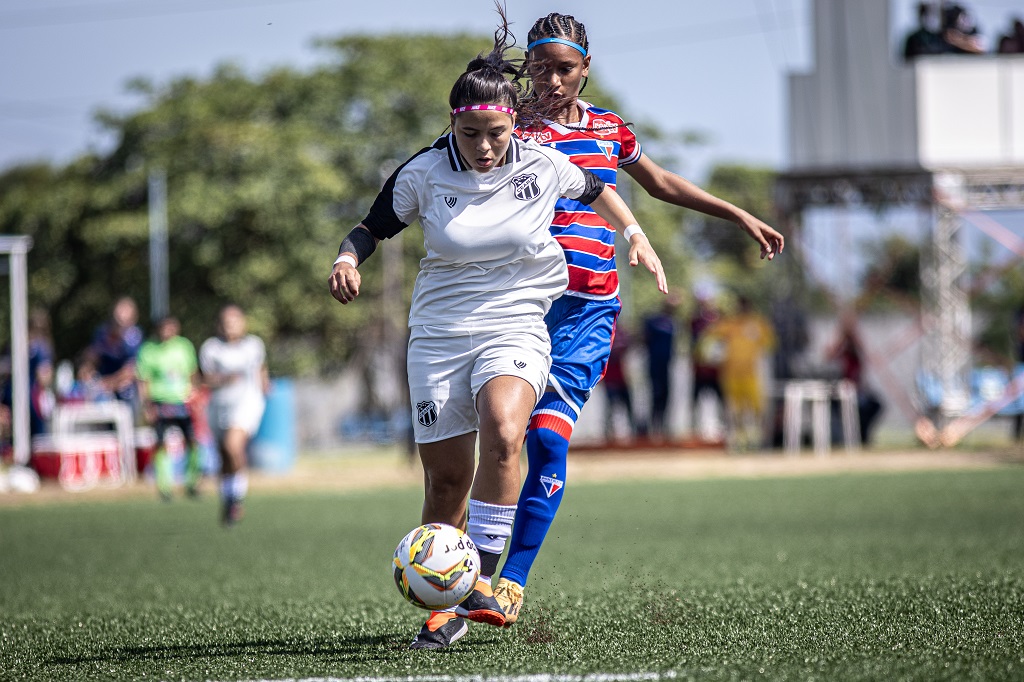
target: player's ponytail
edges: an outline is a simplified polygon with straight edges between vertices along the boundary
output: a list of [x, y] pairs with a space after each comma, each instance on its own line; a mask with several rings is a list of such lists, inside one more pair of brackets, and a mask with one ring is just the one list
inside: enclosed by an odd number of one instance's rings
[[515, 39], [510, 30], [504, 8], [496, 1], [497, 10], [501, 19], [501, 24], [495, 32], [493, 49], [487, 54], [480, 54], [468, 64], [466, 70], [456, 81], [449, 95], [449, 104], [453, 110], [471, 105], [486, 104], [500, 105], [514, 109], [518, 107], [525, 88], [521, 82], [523, 75], [523, 59], [513, 58], [507, 55], [515, 46]]

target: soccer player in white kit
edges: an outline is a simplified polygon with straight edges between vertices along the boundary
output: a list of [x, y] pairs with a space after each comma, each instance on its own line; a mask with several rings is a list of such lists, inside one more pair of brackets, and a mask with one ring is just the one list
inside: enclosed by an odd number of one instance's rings
[[[491, 593], [490, 581], [511, 531], [520, 485], [519, 459], [530, 414], [546, 386], [551, 348], [543, 316], [569, 283], [563, 251], [548, 231], [556, 200], [564, 195], [587, 203], [630, 240], [630, 264], [642, 264], [656, 276], [660, 291], [668, 292], [661, 262], [623, 201], [593, 174], [574, 166], [564, 154], [513, 136], [521, 87], [503, 74], [519, 72], [504, 55], [513, 43], [503, 16], [491, 54], [472, 60], [449, 94], [452, 132], [412, 157], [389, 178], [365, 219], [345, 237], [329, 280], [331, 294], [344, 305], [358, 296], [361, 282], [357, 266], [371, 254], [380, 240], [392, 237], [416, 220], [421, 223], [427, 255], [421, 262], [411, 304], [408, 370], [415, 436], [425, 473], [425, 497], [421, 523], [441, 522], [465, 528], [481, 554], [481, 578], [475, 591], [452, 611], [433, 612], [412, 643], [412, 648], [443, 648], [467, 633], [467, 619], [502, 626], [505, 616]], [[475, 466], [478, 431], [480, 458]]]
[[218, 336], [207, 339], [200, 347], [199, 362], [205, 384], [212, 389], [208, 410], [209, 425], [215, 438], [222, 465], [221, 478], [222, 522], [229, 526], [239, 521], [242, 515], [242, 504], [247, 492], [248, 484], [246, 451], [249, 441], [259, 428], [265, 407], [265, 396], [269, 389], [269, 379], [265, 362], [265, 346], [260, 338], [247, 332], [246, 316], [238, 305], [228, 304], [221, 309], [218, 320]]

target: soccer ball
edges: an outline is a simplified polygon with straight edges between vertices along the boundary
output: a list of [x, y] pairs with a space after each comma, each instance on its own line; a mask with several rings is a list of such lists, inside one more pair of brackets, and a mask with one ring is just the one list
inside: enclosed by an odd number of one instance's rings
[[447, 524], [431, 523], [414, 529], [402, 539], [393, 555], [393, 573], [396, 584], [403, 597], [416, 606], [430, 610], [444, 609], [456, 605], [469, 595], [479, 578], [480, 560], [476, 546], [468, 536], [460, 530]]

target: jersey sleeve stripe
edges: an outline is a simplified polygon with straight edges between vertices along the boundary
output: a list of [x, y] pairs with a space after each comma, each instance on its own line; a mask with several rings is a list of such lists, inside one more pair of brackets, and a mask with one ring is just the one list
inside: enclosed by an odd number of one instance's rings
[[619, 167], [631, 165], [639, 161], [642, 154], [641, 144], [637, 143], [632, 151], [628, 156], [622, 157], [620, 155], [618, 163]]

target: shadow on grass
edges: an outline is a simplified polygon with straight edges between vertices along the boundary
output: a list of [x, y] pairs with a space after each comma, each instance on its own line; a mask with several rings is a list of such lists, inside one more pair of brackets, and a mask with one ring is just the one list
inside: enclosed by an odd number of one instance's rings
[[[376, 635], [297, 641], [264, 639], [251, 641], [179, 645], [119, 646], [78, 656], [56, 656], [45, 660], [48, 665], [75, 665], [95, 663], [122, 664], [143, 661], [163, 661], [178, 660], [192, 662], [198, 659], [233, 658], [245, 656], [276, 657], [314, 657], [321, 662], [365, 662], [380, 659], [392, 659], [399, 652], [408, 651], [409, 639], [392, 635]], [[462, 651], [486, 644], [486, 642], [460, 642], [457, 649]]]
[[[186, 660], [190, 662], [198, 658], [231, 658], [246, 655], [271, 656], [314, 656], [322, 662], [354, 662], [384, 658], [391, 659], [401, 651], [414, 652], [409, 649], [410, 639], [404, 633], [400, 636], [392, 635], [366, 635], [332, 639], [295, 641], [263, 639], [250, 641], [201, 644], [175, 644], [144, 646], [118, 646], [81, 655], [52, 656], [45, 663], [51, 666], [75, 666], [83, 664], [128, 664], [142, 660]], [[489, 641], [464, 641], [450, 652], [465, 651], [488, 645]]]

